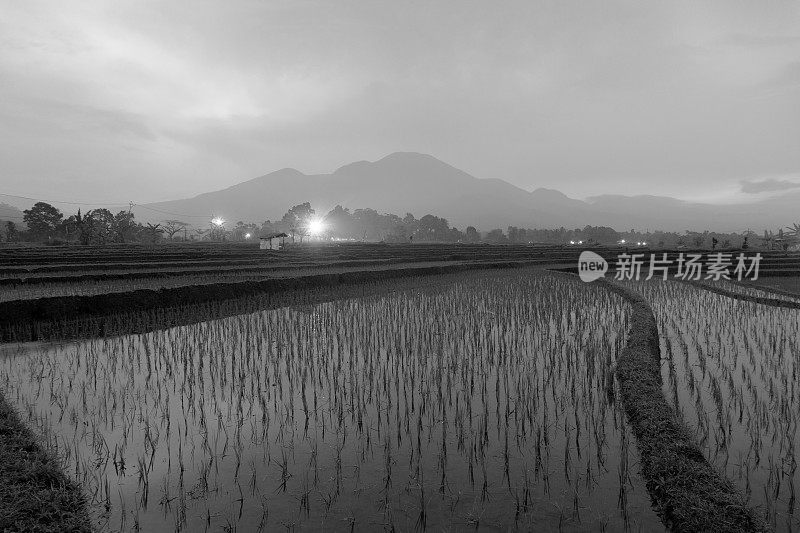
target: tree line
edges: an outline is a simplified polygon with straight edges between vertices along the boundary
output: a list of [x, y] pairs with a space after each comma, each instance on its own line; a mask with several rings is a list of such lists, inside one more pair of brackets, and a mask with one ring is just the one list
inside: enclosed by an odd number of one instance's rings
[[[130, 210], [122, 210], [115, 214], [104, 208], [75, 213], [67, 217], [55, 207], [45, 202], [38, 202], [23, 212], [27, 230], [21, 231], [12, 221], [5, 222], [0, 230], [1, 240], [60, 243], [101, 244], [135, 242], [153, 243], [165, 240], [181, 240], [246, 241], [266, 234], [285, 233], [294, 241], [309, 237], [309, 221], [323, 220], [325, 229], [317, 238], [367, 241], [406, 242], [527, 243], [592, 245], [610, 245], [624, 243], [633, 246], [638, 243], [654, 247], [746, 247], [758, 244], [754, 233], [672, 232], [641, 232], [634, 230], [620, 232], [608, 227], [588, 225], [582, 228], [535, 229], [512, 226], [481, 232], [471, 225], [462, 230], [451, 226], [447, 219], [430, 214], [417, 219], [411, 212], [402, 217], [394, 214], [382, 214], [371, 208], [351, 210], [340, 205], [323, 215], [318, 215], [308, 201], [295, 205], [278, 220], [255, 223], [239, 221], [232, 226], [226, 223], [212, 224], [207, 227], [195, 227], [181, 220], [164, 220], [157, 223], [139, 223]], [[777, 243], [788, 243], [791, 232], [787, 232], [785, 241], [775, 237]], [[764, 236], [759, 244], [773, 246]]]

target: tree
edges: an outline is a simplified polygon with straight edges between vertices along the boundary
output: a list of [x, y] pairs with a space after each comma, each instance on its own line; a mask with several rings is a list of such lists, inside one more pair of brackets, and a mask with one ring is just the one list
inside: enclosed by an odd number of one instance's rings
[[115, 216], [107, 209], [101, 208], [88, 211], [84, 218], [84, 224], [91, 227], [91, 237], [92, 241], [101, 244], [105, 244], [113, 239], [113, 228]]
[[770, 250], [772, 250], [774, 246], [774, 240], [775, 238], [771, 230], [764, 230], [764, 235], [762, 238], [762, 244]]
[[513, 243], [520, 242], [524, 242], [526, 233], [525, 230], [514, 226], [508, 226], [507, 231], [508, 240]]
[[133, 213], [123, 210], [113, 217], [111, 232], [115, 242], [123, 243], [131, 241], [135, 238], [141, 227], [138, 223], [135, 222]]
[[795, 223], [791, 226], [787, 226], [785, 234], [786, 242], [787, 246], [800, 242], [800, 224]]
[[448, 241], [450, 233], [449, 223], [446, 219], [434, 216], [429, 214], [424, 216], [417, 221], [416, 228], [414, 235], [420, 241]]
[[19, 233], [16, 227], [16, 224], [12, 221], [7, 221], [5, 224], [5, 236], [7, 242], [16, 242], [19, 237]]
[[315, 212], [308, 201], [294, 206], [282, 217], [281, 223], [286, 230], [290, 233], [293, 242], [297, 234], [301, 233], [301, 226], [309, 219], [314, 216]]
[[702, 234], [694, 232], [689, 232], [689, 237], [691, 238], [691, 242], [693, 243], [696, 248], [700, 248], [703, 244], [705, 241], [705, 236]]
[[155, 243], [160, 238], [164, 231], [161, 227], [161, 224], [155, 224], [147, 223], [147, 228], [144, 229], [149, 238], [151, 242]]
[[493, 229], [487, 233], [486, 238], [487, 243], [488, 242], [500, 244], [498, 243], [504, 243], [509, 242], [501, 229]]
[[465, 230], [465, 238], [466, 242], [471, 243], [476, 243], [480, 241], [480, 235], [475, 227], [469, 225]]
[[355, 227], [355, 222], [350, 210], [339, 205], [338, 205], [325, 216], [326, 225], [328, 225], [332, 234], [342, 238], [355, 238], [358, 236]]
[[91, 241], [92, 235], [92, 228], [91, 221], [86, 219], [81, 213], [80, 208], [76, 214], [72, 216], [67, 220], [68, 227], [74, 228], [74, 232], [78, 237], [80, 243], [86, 245]]
[[163, 228], [164, 232], [170, 240], [173, 240], [174, 235], [182, 231], [187, 228], [189, 224], [185, 222], [178, 220], [165, 220], [163, 224]]
[[23, 219], [28, 227], [31, 234], [35, 239], [52, 238], [56, 230], [59, 226], [63, 218], [63, 214], [58, 209], [47, 203], [43, 202], [38, 202], [33, 205], [31, 209], [23, 211]]
[[448, 236], [447, 240], [450, 242], [463, 242], [465, 238], [465, 234], [453, 226], [448, 232]]
[[616, 231], [609, 227], [600, 226], [596, 227], [587, 225], [581, 232], [582, 238], [588, 242], [603, 244], [616, 244], [620, 239], [620, 235]]

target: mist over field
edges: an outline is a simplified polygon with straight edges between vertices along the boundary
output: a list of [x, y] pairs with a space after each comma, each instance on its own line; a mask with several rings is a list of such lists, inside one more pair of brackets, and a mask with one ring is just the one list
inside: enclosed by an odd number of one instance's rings
[[474, 226], [483, 230], [513, 226], [536, 228], [607, 226], [621, 231], [630, 229], [667, 231], [706, 230], [725, 232], [742, 232], [749, 228], [772, 228], [796, 217], [800, 198], [800, 191], [783, 192], [780, 196], [763, 199], [749, 203], [713, 204], [685, 201], [659, 196], [602, 195], [584, 200], [569, 198], [558, 190], [541, 188], [527, 191], [499, 179], [480, 179], [426, 154], [410, 153], [392, 153], [375, 162], [361, 161], [342, 166], [330, 174], [306, 175], [292, 168], [282, 169], [219, 191], [206, 193], [193, 198], [150, 204], [136, 211], [137, 217], [147, 221], [164, 218], [159, 211], [194, 214], [219, 213], [232, 220], [260, 221], [279, 218], [288, 207], [308, 200], [319, 212], [326, 213], [338, 205], [351, 208], [371, 208], [383, 213], [426, 215], [433, 214], [443, 217], [457, 227]]

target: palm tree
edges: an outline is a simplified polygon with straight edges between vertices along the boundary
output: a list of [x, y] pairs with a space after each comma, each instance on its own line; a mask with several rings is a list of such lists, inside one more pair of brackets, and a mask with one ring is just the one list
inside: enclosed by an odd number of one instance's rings
[[158, 239], [158, 237], [165, 231], [161, 227], [160, 223], [155, 224], [147, 223], [147, 228], [144, 230], [148, 233], [151, 240], [154, 244]]
[[785, 229], [789, 230], [785, 234], [787, 240], [787, 244], [797, 244], [800, 240], [800, 223], [795, 223]]
[[770, 250], [773, 249], [775, 237], [772, 231], [765, 230], [762, 238], [762, 242], [765, 247]]

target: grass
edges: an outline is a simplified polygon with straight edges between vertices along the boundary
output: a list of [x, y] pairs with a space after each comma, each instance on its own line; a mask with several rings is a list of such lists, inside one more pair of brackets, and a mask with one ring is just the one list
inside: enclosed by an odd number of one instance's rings
[[640, 461], [622, 408], [607, 391], [613, 357], [623, 345], [629, 308], [620, 297], [581, 282], [528, 269], [508, 269], [337, 286], [339, 297], [326, 304], [316, 299], [328, 291], [293, 291], [289, 305], [253, 314], [235, 313], [229, 318], [137, 335], [95, 339], [80, 343], [33, 346], [0, 361], [0, 384], [46, 432], [48, 439], [70, 464], [70, 474], [84, 485], [91, 511], [105, 509], [104, 524], [122, 529], [139, 523], [144, 531], [168, 528], [189, 531], [224, 528], [243, 530], [322, 527], [389, 530], [486, 528], [507, 529], [661, 529], [636, 466]]
[[784, 277], [766, 277], [747, 283], [750, 285], [768, 290], [777, 290], [777, 294], [789, 294], [797, 296], [800, 296], [800, 276], [786, 276]]
[[[420, 266], [379, 270], [364, 270], [269, 279], [267, 280], [214, 283], [163, 288], [158, 290], [142, 289], [126, 292], [101, 294], [89, 296], [65, 296], [0, 302], [0, 340], [8, 342], [78, 338], [109, 334], [109, 322], [117, 322], [114, 318], [126, 313], [138, 313], [164, 309], [183, 309], [187, 307], [265, 295], [281, 296], [303, 289], [319, 289], [399, 278], [451, 273], [477, 269], [518, 267], [523, 263], [513, 261], [443, 264], [435, 266]], [[185, 320], [166, 324], [147, 324], [143, 329], [132, 323], [130, 331], [114, 330], [117, 334], [190, 323], [194, 321], [195, 311], [191, 310]], [[209, 317], [199, 317], [203, 321]]]
[[660, 366], [659, 333], [654, 315], [648, 303], [638, 294], [612, 283], [602, 282], [611, 290], [625, 297], [633, 308], [627, 344], [618, 360], [616, 374], [620, 384], [623, 405], [633, 428], [642, 458], [642, 472], [656, 509], [669, 528], [678, 531], [733, 531], [738, 532], [763, 531], [766, 527], [761, 518], [745, 505], [743, 498], [735, 489], [708, 461], [694, 442], [682, 421], [668, 403], [663, 393]]
[[0, 394], [0, 473], [0, 531], [7, 532], [19, 531], [40, 532], [91, 531], [89, 518], [86, 511], [84, 498], [79, 488], [69, 480], [54, 457], [43, 449], [30, 430], [22, 423], [17, 414]]
[[[169, 326], [194, 323], [214, 317], [240, 315], [244, 312], [294, 303], [301, 311], [313, 302], [337, 298], [332, 293], [344, 287], [355, 295], [379, 292], [381, 284], [390, 278], [452, 273], [469, 269], [516, 266], [520, 263], [542, 263], [541, 258], [534, 259], [532, 249], [520, 247], [515, 253], [497, 258], [481, 249], [447, 257], [453, 264], [408, 268], [395, 268], [392, 272], [358, 271], [301, 276], [291, 279], [246, 281], [233, 283], [228, 280], [200, 286], [182, 286], [151, 290], [133, 291], [130, 285], [124, 293], [59, 297], [23, 302], [0, 302], [0, 337], [10, 341], [55, 337], [70, 338], [148, 331]], [[658, 327], [650, 305], [639, 295], [613, 284], [601, 282], [606, 287], [626, 298], [633, 310], [627, 341], [616, 365], [617, 388], [611, 375], [605, 378], [610, 359], [595, 377], [604, 383], [613, 405], [614, 394], [621, 398], [625, 414], [619, 413], [621, 424], [627, 414], [641, 453], [641, 471], [656, 510], [669, 528], [678, 531], [757, 531], [765, 529], [765, 524], [757, 514], [745, 504], [741, 494], [706, 458], [681, 418], [666, 400], [662, 386]], [[90, 531], [87, 507], [80, 490], [64, 474], [57, 459], [42, 448], [32, 433], [0, 395], [0, 516], [0, 531]], [[502, 481], [508, 483], [514, 476], [513, 457], [509, 453], [509, 441], [519, 443], [519, 434], [516, 439], [508, 439], [508, 430], [522, 431], [523, 438], [532, 427], [526, 429], [525, 423], [515, 421], [522, 411], [518, 404], [513, 407], [506, 400], [504, 414], [499, 411], [499, 398], [508, 397], [509, 383], [513, 384], [511, 373], [491, 381], [498, 392], [504, 387], [503, 394], [498, 396], [497, 405], [489, 403], [498, 409], [496, 417], [504, 423], [504, 449], [497, 451], [497, 457], [506, 457], [505, 475]], [[288, 474], [290, 466], [295, 464], [292, 451], [275, 464], [284, 466], [283, 485], [296, 483], [300, 512], [308, 512], [309, 479]], [[430, 526], [432, 518], [430, 493], [437, 492], [422, 484], [422, 471], [418, 465], [419, 485], [408, 486], [406, 492], [419, 499], [419, 517], [412, 517], [418, 524]], [[719, 288], [701, 287], [733, 298], [786, 307], [798, 307], [786, 301], [754, 294], [734, 292]], [[420, 384], [425, 386], [425, 398], [437, 391], [429, 390], [431, 376], [447, 384], [439, 390], [439, 398], [429, 404], [441, 403], [442, 390], [449, 394], [449, 374], [442, 365], [428, 370]], [[565, 447], [563, 472], [566, 479], [579, 479], [574, 455], [580, 460], [580, 447], [576, 450]], [[307, 384], [305, 374], [289, 385], [301, 384], [302, 413], [307, 426], [311, 413], [316, 414], [316, 408], [307, 407], [305, 387], [313, 385], [313, 380]], [[589, 428], [585, 421], [578, 420], [576, 410], [575, 420], [565, 423], [563, 429], [567, 443], [571, 441], [571, 436]], [[528, 480], [525, 476], [514, 494], [520, 507], [529, 513]], [[391, 487], [391, 480], [398, 477], [396, 462], [389, 453], [392, 447], [384, 446], [387, 454], [384, 481]], [[364, 406], [352, 402], [338, 412], [325, 413], [330, 417], [336, 415], [341, 426], [346, 407], [350, 417], [362, 412]], [[626, 460], [620, 463], [620, 487], [628, 486], [629, 468]], [[284, 422], [281, 417], [296, 412], [293, 408], [272, 413], [274, 422], [283, 428]], [[171, 505], [174, 486], [165, 485], [162, 501], [167, 508]], [[426, 413], [428, 432], [438, 427], [437, 412]], [[379, 429], [388, 410], [384, 406], [373, 413]], [[355, 392], [364, 405], [362, 385], [357, 379], [348, 394]], [[8, 264], [31, 264], [28, 259], [10, 257], [5, 260]], [[548, 251], [549, 261], [573, 253]], [[148, 449], [156, 450], [152, 439], [158, 440], [158, 436], [146, 433]], [[446, 454], [443, 447], [438, 456], [442, 466], [436, 467], [444, 472]], [[578, 495], [576, 489], [573, 515], [580, 517]], [[363, 449], [370, 450], [370, 429], [362, 434], [366, 440]], [[556, 358], [548, 362], [561, 373], [562, 363]], [[434, 340], [442, 335], [442, 327], [426, 336]], [[471, 434], [456, 422], [449, 429]], [[312, 453], [315, 477], [318, 453], [315, 447]], [[477, 259], [487, 262], [468, 264], [453, 262]], [[420, 249], [408, 247], [418, 262]], [[239, 472], [239, 449], [236, 445], [236, 472]], [[147, 473], [150, 468], [141, 462], [138, 471]], [[152, 320], [130, 320], [137, 316], [148, 315]], [[417, 425], [416, 436], [424, 435], [423, 425]], [[568, 362], [565, 371], [573, 378], [574, 371]], [[467, 455], [470, 474], [472, 478], [472, 455]], [[786, 283], [797, 282], [798, 278], [782, 278]], [[479, 437], [471, 448], [484, 445]], [[447, 343], [431, 345], [441, 351]], [[46, 283], [40, 287], [46, 291], [54, 289]], [[546, 420], [542, 426], [546, 436], [549, 426]], [[501, 345], [496, 354], [504, 354], [505, 344]], [[296, 398], [290, 386], [287, 398]], [[361, 421], [359, 417], [357, 435], [361, 435]], [[500, 315], [505, 315], [509, 309], [499, 308]], [[297, 346], [307, 346], [311, 340], [307, 339]], [[451, 464], [455, 457], [451, 448], [449, 455]], [[507, 343], [504, 333], [496, 337]], [[552, 472], [545, 468], [545, 481]], [[108, 488], [106, 484], [104, 497], [109, 500]], [[517, 329], [515, 323], [503, 332]], [[159, 364], [170, 359], [153, 359]], [[419, 457], [419, 444], [413, 457]], [[484, 464], [483, 479], [485, 488], [486, 473]], [[481, 474], [477, 468], [475, 476], [480, 480]], [[225, 451], [229, 441], [225, 432]], [[186, 279], [178, 279], [175, 283], [185, 283]], [[317, 322], [308, 322], [308, 326], [316, 326]], [[422, 424], [421, 413], [416, 422]], [[242, 388], [242, 396], [249, 393]], [[103, 292], [108, 287], [97, 287]], [[497, 361], [506, 361], [503, 355]], [[257, 372], [258, 365], [250, 369]], [[400, 421], [395, 430], [400, 431]], [[388, 496], [385, 507], [389, 509]], [[283, 390], [277, 389], [282, 398]], [[178, 523], [185, 523], [185, 516]], [[369, 338], [381, 338], [381, 334]], [[509, 261], [513, 257], [518, 263]], [[225, 346], [228, 339], [219, 346]], [[511, 456], [512, 467], [508, 465]], [[167, 368], [172, 369], [171, 361]]]
[[[769, 291], [761, 291], [762, 287], [757, 287], [753, 285], [735, 284], [730, 284], [726, 286], [718, 283], [713, 285], [707, 282], [691, 281], [687, 281], [688, 284], [733, 299], [745, 301], [776, 307], [780, 307], [792, 309], [800, 309], [800, 301], [785, 294], [773, 293]], [[758, 291], [765, 296], [750, 293], [740, 292], [734, 289], [741, 286], [744, 290]]]

